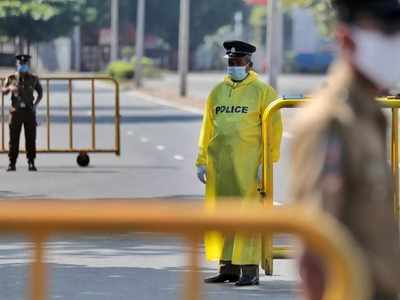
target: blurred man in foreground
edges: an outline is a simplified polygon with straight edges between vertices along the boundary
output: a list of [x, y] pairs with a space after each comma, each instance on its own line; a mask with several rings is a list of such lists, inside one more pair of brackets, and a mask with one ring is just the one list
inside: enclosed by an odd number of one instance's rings
[[[400, 256], [398, 224], [393, 209], [392, 179], [389, 172], [387, 162], [386, 131], [386, 119], [375, 99], [378, 96], [384, 94], [400, 81], [400, 3], [396, 0], [378, 0], [356, 1], [336, 0], [334, 4], [338, 13], [337, 36], [340, 48], [340, 58], [338, 63], [333, 67], [327, 87], [317, 94], [296, 125], [297, 132], [293, 150], [293, 184], [294, 200], [307, 201], [317, 209], [323, 209], [334, 216], [347, 227], [366, 253], [373, 278], [374, 300], [395, 300], [400, 289]], [[311, 249], [306, 249], [300, 261], [300, 272], [308, 299], [315, 300], [322, 299], [326, 279], [323, 265]]]

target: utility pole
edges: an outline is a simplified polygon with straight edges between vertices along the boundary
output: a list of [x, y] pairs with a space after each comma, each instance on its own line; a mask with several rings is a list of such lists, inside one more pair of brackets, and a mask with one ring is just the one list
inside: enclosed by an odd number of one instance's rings
[[135, 76], [136, 85], [138, 88], [142, 86], [142, 79], [143, 67], [142, 63], [144, 52], [144, 43], [145, 21], [145, 0], [138, 0], [137, 13], [137, 17], [136, 28], [137, 26], [136, 35], [136, 43]]
[[111, 61], [114, 61], [118, 59], [119, 53], [119, 0], [111, 0]]
[[80, 26], [75, 26], [74, 29], [73, 34], [73, 38], [74, 56], [73, 69], [76, 71], [80, 71], [81, 61], [81, 33]]
[[267, 57], [269, 72], [269, 83], [274, 89], [278, 89], [278, 78], [280, 74], [281, 70], [282, 54], [283, 47], [282, 46], [282, 32], [283, 22], [281, 9], [279, 5], [279, 0], [269, 0], [267, 6], [267, 16], [268, 20], [267, 25]]
[[189, 39], [190, 17], [190, 0], [180, 0], [180, 11], [179, 46], [179, 67], [178, 65], [180, 80], [180, 96], [184, 97], [187, 96], [187, 79], [189, 60]]
[[239, 40], [242, 40], [243, 38], [243, 14], [240, 10], [239, 12], [236, 12], [234, 16], [235, 25], [234, 28], [235, 38]]

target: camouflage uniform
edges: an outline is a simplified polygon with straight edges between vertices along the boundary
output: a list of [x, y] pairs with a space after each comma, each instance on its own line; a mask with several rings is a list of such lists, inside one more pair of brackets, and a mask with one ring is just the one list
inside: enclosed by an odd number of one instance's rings
[[[294, 127], [297, 131], [293, 149], [293, 196], [300, 201], [308, 201], [334, 216], [347, 227], [366, 253], [371, 270], [377, 299], [397, 299], [395, 295], [400, 288], [400, 254], [398, 224], [393, 212], [392, 181], [387, 162], [386, 132], [387, 121], [375, 99], [375, 92], [361, 79], [355, 75], [348, 65], [339, 63], [335, 68], [326, 88], [314, 97]], [[322, 265], [309, 248], [304, 254], [301, 261], [301, 273], [306, 285], [317, 294], [310, 298], [319, 300], [325, 283]]]
[[9, 154], [10, 163], [15, 164], [17, 160], [19, 152], [19, 143], [22, 126], [24, 126], [25, 138], [26, 143], [27, 159], [32, 162], [36, 157], [36, 129], [37, 125], [36, 120], [36, 115], [34, 107], [34, 90], [38, 93], [40, 99], [43, 92], [38, 77], [29, 73], [22, 75], [17, 73], [7, 77], [5, 83], [5, 87], [13, 86], [18, 87], [16, 91], [12, 93], [11, 100], [12, 100], [10, 112], [11, 118], [9, 126], [10, 131]]

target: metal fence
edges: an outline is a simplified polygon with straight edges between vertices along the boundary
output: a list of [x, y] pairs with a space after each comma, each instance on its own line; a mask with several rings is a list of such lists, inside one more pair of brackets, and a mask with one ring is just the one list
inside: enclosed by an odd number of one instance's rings
[[[88, 153], [115, 153], [118, 157], [121, 151], [120, 138], [120, 93], [118, 81], [108, 77], [41, 77], [40, 79], [45, 91], [46, 112], [45, 116], [46, 122], [46, 147], [41, 149], [37, 149], [37, 153], [78, 153], [80, 157], [88, 157]], [[96, 82], [111, 82], [114, 86], [114, 118], [115, 138], [114, 147], [106, 149], [98, 147], [96, 144], [97, 137], [96, 110]], [[87, 148], [79, 148], [74, 145], [74, 117], [73, 113], [74, 103], [74, 97], [73, 82], [82, 81], [90, 82], [91, 106], [91, 147]], [[50, 90], [50, 83], [55, 82], [67, 83], [68, 97], [68, 148], [61, 148], [53, 145], [51, 139], [51, 108], [54, 102]], [[8, 150], [5, 144], [5, 125], [6, 121], [5, 104], [5, 97], [2, 93], [1, 100], [1, 144], [0, 153], [7, 153]], [[2, 86], [5, 78], [0, 79]], [[80, 160], [78, 158], [78, 165]]]
[[[273, 114], [284, 108], [296, 108], [300, 107], [309, 101], [311, 98], [282, 98], [273, 102], [268, 106], [263, 115], [263, 140], [264, 144], [263, 167], [263, 182], [262, 191], [265, 196], [265, 206], [273, 206], [274, 196], [274, 179], [272, 155], [272, 140], [271, 125]], [[382, 108], [387, 108], [391, 109], [392, 116], [391, 133], [391, 168], [394, 186], [393, 205], [395, 214], [399, 217], [399, 139], [398, 122], [400, 103], [400, 98], [396, 97], [384, 97], [376, 99]], [[267, 274], [272, 275], [273, 269], [273, 257], [275, 252], [278, 252], [278, 249], [274, 249], [272, 245], [272, 236], [265, 236], [264, 241], [264, 258], [263, 265]], [[285, 252], [289, 253], [288, 249], [279, 248], [279, 253]]]
[[371, 295], [371, 284], [369, 271], [364, 255], [345, 229], [329, 215], [319, 214], [299, 205], [282, 208], [263, 208], [255, 210], [254, 208], [227, 202], [213, 210], [208, 209], [204, 205], [191, 202], [187, 203], [143, 202], [112, 199], [100, 201], [62, 201], [54, 199], [45, 201], [20, 199], [16, 201], [0, 200], [0, 233], [24, 234], [34, 242], [34, 250], [30, 282], [30, 300], [47, 300], [47, 275], [45, 261], [45, 243], [51, 237], [57, 234], [88, 234], [142, 232], [153, 232], [183, 236], [191, 248], [188, 263], [190, 270], [185, 277], [184, 299], [193, 300], [201, 299], [199, 248], [204, 233], [208, 231], [256, 233], [260, 232], [291, 233], [299, 236], [308, 246], [313, 248], [326, 263], [328, 280], [324, 300], [369, 300]]

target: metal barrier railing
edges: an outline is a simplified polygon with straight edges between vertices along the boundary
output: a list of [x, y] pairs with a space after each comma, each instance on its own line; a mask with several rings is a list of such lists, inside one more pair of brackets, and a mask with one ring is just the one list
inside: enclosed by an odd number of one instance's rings
[[[263, 115], [263, 141], [264, 145], [263, 166], [263, 182], [262, 191], [265, 196], [265, 202], [266, 206], [273, 206], [274, 196], [274, 184], [272, 154], [272, 147], [271, 140], [272, 134], [271, 132], [272, 128], [271, 124], [273, 114], [283, 108], [294, 108], [299, 107], [306, 103], [310, 98], [305, 98], [287, 98], [279, 99], [273, 102], [268, 106]], [[394, 186], [394, 192], [393, 199], [394, 211], [397, 217], [399, 216], [399, 152], [398, 122], [400, 103], [400, 98], [396, 97], [384, 97], [376, 99], [382, 108], [389, 108], [392, 110], [391, 141], [391, 168]], [[272, 276], [273, 266], [272, 262], [275, 251], [272, 244], [272, 236], [265, 236], [263, 246], [264, 244], [264, 253], [263, 266], [267, 274]], [[284, 249], [280, 249], [280, 253], [284, 252]]]
[[[119, 83], [115, 79], [108, 77], [41, 77], [40, 80], [43, 86], [45, 92], [44, 96], [46, 104], [46, 147], [41, 149], [37, 149], [37, 153], [78, 153], [81, 157], [88, 156], [89, 153], [113, 153], [119, 156], [121, 151], [120, 138], [120, 94]], [[114, 86], [114, 114], [115, 140], [113, 148], [105, 149], [97, 147], [96, 143], [97, 137], [96, 132], [96, 81], [106, 81], [111, 82]], [[90, 81], [91, 105], [91, 148], [79, 148], [74, 145], [74, 138], [73, 91], [73, 82], [78, 81]], [[68, 148], [56, 148], [51, 145], [51, 104], [50, 83], [55, 81], [60, 82], [66, 82], [68, 87]], [[0, 153], [3, 154], [9, 152], [5, 145], [5, 124], [6, 120], [5, 107], [5, 97], [3, 93], [1, 96], [1, 144]], [[3, 86], [5, 78], [0, 78], [1, 84]]]
[[186, 278], [184, 299], [197, 300], [201, 299], [200, 293], [199, 248], [204, 232], [216, 230], [223, 232], [263, 233], [267, 232], [288, 233], [299, 235], [309, 247], [311, 247], [325, 260], [327, 269], [327, 282], [324, 300], [369, 300], [371, 295], [371, 279], [364, 255], [345, 229], [329, 215], [321, 214], [299, 205], [282, 208], [264, 208], [256, 209], [227, 202], [213, 210], [207, 209], [204, 205], [191, 203], [179, 203], [123, 201], [61, 201], [53, 200], [39, 201], [21, 199], [17, 201], [0, 201], [0, 233], [24, 234], [30, 236], [34, 243], [34, 257], [31, 276], [31, 300], [46, 300], [47, 278], [45, 262], [45, 243], [53, 234], [86, 234], [135, 232], [152, 232], [182, 235], [188, 242], [191, 248], [189, 261], [190, 271]]

